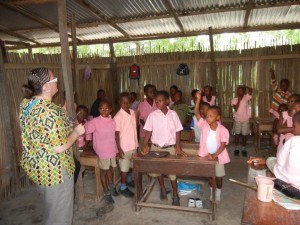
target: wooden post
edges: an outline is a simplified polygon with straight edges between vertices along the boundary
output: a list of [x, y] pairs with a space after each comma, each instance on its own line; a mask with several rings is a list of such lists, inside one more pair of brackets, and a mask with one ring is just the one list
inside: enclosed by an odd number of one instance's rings
[[214, 52], [214, 47], [213, 40], [212, 27], [209, 27], [209, 37], [211, 53], [210, 52], [211, 63], [210, 70], [211, 76], [210, 85], [216, 85], [216, 89], [217, 87], [217, 75], [216, 64]]
[[4, 165], [9, 171], [9, 179], [11, 182], [10, 191], [11, 197], [14, 197], [16, 193], [20, 191], [20, 182], [18, 168], [17, 156], [16, 143], [14, 139], [13, 131], [14, 127], [12, 126], [13, 116], [14, 113], [10, 112], [10, 101], [7, 88], [7, 81], [4, 67], [5, 55], [5, 51], [4, 44], [0, 39], [0, 89], [1, 103], [2, 103], [0, 107], [2, 118], [0, 118], [3, 124], [3, 128], [5, 128], [4, 132], [5, 146], [2, 150], [7, 152], [9, 161]]
[[113, 85], [112, 83], [113, 91], [113, 102], [114, 106], [116, 106], [118, 102], [119, 88], [119, 86], [117, 76], [117, 66], [115, 60], [116, 60], [115, 56], [114, 47], [112, 42], [109, 43], [110, 50], [110, 54], [111, 60], [110, 59], [111, 70], [111, 74]]
[[72, 14], [71, 34], [72, 36], [72, 62], [73, 66], [72, 71], [74, 83], [74, 88], [77, 94], [77, 96], [80, 96], [80, 89], [79, 80], [78, 71], [77, 54], [77, 46], [76, 29], [76, 19], [75, 14]]
[[[67, 19], [66, 0], [58, 0], [58, 14], [59, 26], [61, 46], [61, 53], [62, 73], [64, 82], [64, 86], [66, 95], [66, 99], [68, 115], [71, 116], [75, 115], [74, 108], [73, 82], [72, 77], [71, 61], [70, 56], [68, 37]], [[76, 193], [76, 197], [78, 198], [78, 209], [82, 208], [84, 204], [84, 197], [82, 179], [82, 171], [81, 169], [79, 175], [75, 189]], [[79, 155], [78, 150], [74, 144], [73, 146], [73, 150], [79, 161]], [[69, 190], [72, 191], [74, 190]]]

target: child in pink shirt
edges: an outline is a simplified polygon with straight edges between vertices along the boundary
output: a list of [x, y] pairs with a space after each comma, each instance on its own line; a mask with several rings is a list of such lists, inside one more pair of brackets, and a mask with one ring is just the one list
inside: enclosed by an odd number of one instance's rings
[[239, 85], [237, 89], [237, 97], [232, 100], [231, 104], [234, 110], [234, 124], [233, 128], [235, 136], [235, 142], [236, 150], [234, 151], [234, 155], [239, 155], [239, 149], [237, 148], [239, 144], [239, 138], [241, 134], [242, 140], [242, 155], [247, 158], [247, 152], [245, 148], [247, 141], [247, 137], [250, 133], [250, 126], [249, 121], [250, 117], [249, 102], [252, 97], [252, 88], [243, 85]]
[[[168, 108], [169, 102], [169, 96], [168, 92], [164, 91], [160, 91], [156, 93], [155, 101], [158, 109], [150, 113], [146, 121], [144, 128], [146, 132], [143, 145], [142, 154], [144, 155], [148, 154], [149, 150], [148, 143], [151, 136], [151, 151], [168, 151], [172, 155], [186, 155], [182, 150], [180, 146], [180, 132], [183, 128], [176, 112]], [[173, 198], [172, 205], [180, 205], [178, 193], [177, 188], [177, 180], [175, 175], [169, 175], [173, 191]], [[152, 176], [157, 177], [161, 188], [160, 199], [163, 200], [167, 200], [167, 191], [164, 184], [164, 180], [162, 174], [149, 174]]]
[[217, 105], [216, 104], [216, 96], [213, 96], [212, 93], [212, 86], [206, 85], [204, 88], [204, 96], [202, 97], [202, 101], [205, 102], [206, 102], [211, 106]]
[[[216, 203], [220, 203], [221, 197], [222, 179], [225, 175], [224, 164], [230, 163], [230, 159], [227, 151], [226, 146], [229, 142], [229, 133], [227, 129], [219, 122], [221, 114], [221, 111], [219, 107], [215, 106], [210, 107], [207, 112], [206, 121], [202, 118], [198, 110], [201, 98], [201, 93], [200, 91], [196, 94], [197, 98], [194, 112], [197, 119], [198, 120], [197, 124], [201, 129], [200, 146], [198, 155], [201, 157], [207, 157], [208, 160], [216, 160], [219, 162], [216, 166], [216, 187], [215, 197]], [[212, 178], [209, 181], [211, 188], [211, 200], [212, 198]]]
[[137, 134], [137, 130], [136, 119], [134, 111], [130, 109], [130, 97], [129, 93], [124, 92], [120, 94], [120, 104], [121, 108], [115, 116], [114, 120], [116, 123], [116, 139], [118, 151], [119, 162], [121, 173], [121, 184], [119, 192], [126, 197], [132, 197], [135, 195], [128, 189], [126, 181], [128, 182], [127, 176], [129, 171], [132, 166], [132, 162], [131, 157], [136, 152], [138, 145]]
[[103, 198], [106, 204], [113, 204], [114, 202], [111, 196], [116, 196], [120, 195], [117, 192], [113, 182], [113, 168], [117, 167], [116, 160], [117, 148], [115, 138], [116, 125], [115, 121], [111, 118], [110, 114], [112, 111], [112, 107], [110, 103], [106, 100], [102, 100], [99, 105], [100, 116], [94, 118], [85, 125], [86, 135], [93, 134], [93, 148], [99, 158], [100, 174], [101, 183], [103, 188]]
[[300, 153], [299, 149], [300, 143], [300, 111], [299, 111], [293, 115], [293, 130], [294, 136], [289, 139], [289, 140], [285, 142], [282, 148], [276, 157], [269, 157], [266, 162], [264, 158], [254, 158], [248, 161], [248, 163], [252, 163], [254, 161], [257, 163], [262, 164], [266, 163], [271, 172], [275, 175], [275, 177], [280, 179], [294, 186], [300, 190], [300, 162], [299, 164]]
[[293, 136], [292, 131], [293, 133], [293, 123], [292, 118], [294, 114], [298, 111], [297, 108], [297, 103], [300, 99], [300, 96], [297, 94], [293, 94], [288, 97], [288, 101], [287, 103], [288, 107], [288, 111], [286, 111], [282, 112], [281, 116], [280, 116], [278, 121], [277, 132], [280, 136], [279, 137], [279, 143], [277, 149], [277, 153], [279, 152], [283, 145], [285, 141], [286, 141], [291, 137]]
[[139, 133], [140, 137], [139, 148], [141, 150], [146, 131], [144, 129], [145, 122], [149, 114], [153, 111], [157, 109], [154, 99], [155, 97], [155, 90], [153, 85], [152, 84], [148, 84], [144, 86], [144, 92], [146, 96], [146, 99], [142, 102], [140, 103], [138, 107], [136, 116], [138, 121], [139, 121]]

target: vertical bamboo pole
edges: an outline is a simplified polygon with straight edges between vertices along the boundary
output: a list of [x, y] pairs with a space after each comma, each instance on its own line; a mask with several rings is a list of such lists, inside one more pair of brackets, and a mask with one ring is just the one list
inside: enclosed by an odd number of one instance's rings
[[72, 70], [73, 78], [74, 82], [75, 80], [74, 87], [74, 88], [76, 92], [78, 97], [82, 95], [80, 95], [79, 75], [78, 70], [77, 53], [77, 46], [76, 29], [76, 19], [75, 14], [72, 14], [71, 34], [72, 36], [72, 52], [73, 58], [72, 56], [73, 68], [73, 72]]
[[7, 128], [4, 133], [5, 140], [6, 144], [5, 143], [7, 154], [8, 154], [9, 162], [7, 162], [7, 166], [10, 170], [10, 174], [9, 179], [11, 180], [10, 193], [10, 197], [14, 197], [16, 193], [20, 191], [20, 182], [18, 169], [17, 154], [16, 144], [12, 130], [13, 130], [13, 112], [10, 112], [9, 103], [10, 101], [7, 88], [7, 81], [5, 72], [4, 63], [6, 56], [4, 44], [0, 39], [0, 89], [1, 103], [0, 110], [2, 111], [1, 115], [2, 115], [1, 121], [3, 121], [3, 127]]
[[119, 92], [119, 85], [117, 77], [117, 66], [115, 60], [116, 60], [115, 55], [114, 47], [112, 42], [109, 43], [110, 51], [110, 62], [112, 82], [115, 82], [112, 84], [113, 90], [113, 102], [115, 110], [116, 110], [115, 106], [117, 105]]
[[[61, 53], [62, 73], [63, 77], [66, 96], [67, 110], [69, 115], [75, 115], [74, 108], [73, 81], [72, 77], [71, 62], [70, 56], [69, 47], [67, 28], [67, 13], [66, 0], [58, 0], [58, 11], [59, 27], [61, 47]], [[78, 198], [78, 209], [81, 209], [84, 205], [84, 197], [82, 181], [82, 170], [81, 170], [78, 178], [77, 184], [75, 188], [76, 194], [76, 198]], [[75, 145], [73, 145], [73, 150], [78, 157], [79, 161], [79, 154]], [[69, 190], [72, 191], [74, 190]]]
[[210, 84], [211, 85], [215, 84], [216, 86], [216, 90], [217, 88], [217, 72], [215, 59], [214, 46], [213, 40], [212, 27], [209, 27], [209, 33], [210, 49], [211, 49], [210, 56], [211, 60], [210, 67], [211, 76], [209, 77], [211, 77]]

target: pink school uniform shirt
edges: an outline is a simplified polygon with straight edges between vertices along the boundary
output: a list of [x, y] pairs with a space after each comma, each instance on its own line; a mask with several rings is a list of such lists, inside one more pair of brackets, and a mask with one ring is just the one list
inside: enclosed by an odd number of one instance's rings
[[300, 157], [300, 153], [299, 149], [300, 143], [300, 136], [293, 136], [287, 141], [286, 141], [278, 155], [277, 160], [277, 162], [274, 167], [274, 173], [276, 177], [288, 183], [289, 183], [299, 187], [297, 188], [300, 189], [300, 165], [299, 161]]
[[[140, 103], [137, 110], [139, 113], [139, 119], [141, 119], [145, 121], [146, 122], [148, 115], [152, 112], [157, 109], [157, 107], [155, 102], [154, 100], [152, 106], [149, 104], [147, 100], [144, 100], [144, 101]], [[144, 137], [145, 135], [145, 131], [143, 126], [140, 122], [140, 137]]]
[[[252, 97], [251, 95], [247, 94], [245, 95], [244, 95], [240, 102], [238, 110], [236, 112], [235, 111], [233, 116], [235, 121], [242, 122], [250, 121], [249, 120], [250, 116], [249, 105], [249, 101]], [[232, 106], [237, 104], [238, 100], [238, 98], [234, 98], [233, 100], [232, 98], [231, 104]]]
[[211, 101], [208, 101], [206, 97], [207, 96], [203, 96], [202, 101], [207, 103], [211, 106], [212, 106], [216, 105], [216, 96], [212, 96]]
[[148, 131], [152, 132], [151, 141], [153, 143], [161, 147], [171, 145], [175, 145], [176, 143], [176, 132], [183, 130], [183, 128], [179, 118], [176, 112], [168, 108], [168, 111], [166, 115], [160, 110], [158, 109], [150, 113], [145, 124], [144, 128], [147, 132]]
[[[202, 157], [206, 157], [208, 155], [208, 151], [206, 143], [207, 141], [210, 130], [210, 127], [206, 120], [202, 118], [197, 122], [197, 126], [201, 128], [201, 133], [198, 156]], [[229, 142], [229, 133], [227, 129], [222, 125], [219, 122], [216, 131], [216, 136], [217, 148], [219, 148], [221, 144], [221, 142], [225, 142], [227, 146]], [[218, 160], [219, 164], [225, 164], [230, 162], [230, 159], [226, 147], [218, 156]]]
[[116, 124], [114, 120], [110, 117], [104, 118], [106, 117], [99, 116], [86, 123], [85, 127], [86, 135], [94, 134], [93, 135], [93, 148], [96, 153], [100, 159], [109, 159], [115, 157], [117, 153], [117, 148], [115, 138]]
[[134, 111], [130, 109], [130, 114], [129, 114], [124, 110], [121, 108], [116, 115], [115, 114], [114, 120], [116, 123], [116, 131], [119, 131], [120, 139], [120, 145], [123, 151], [125, 152], [137, 149], [138, 146], [137, 133], [136, 119]]
[[[279, 141], [277, 149], [277, 156], [281, 150], [281, 147], [282, 149], [284, 143], [283, 142], [288, 140], [292, 137], [295, 136], [291, 133], [288, 133], [284, 134], [280, 134]], [[287, 127], [293, 127], [293, 120], [291, 116], [289, 116], [287, 111], [283, 111], [285, 112], [282, 112], [283, 120], [283, 124], [286, 123], [287, 125]]]

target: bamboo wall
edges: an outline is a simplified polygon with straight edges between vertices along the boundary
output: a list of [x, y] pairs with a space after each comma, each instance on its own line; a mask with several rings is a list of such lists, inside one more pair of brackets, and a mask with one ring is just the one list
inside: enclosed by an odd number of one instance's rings
[[[291, 81], [290, 91], [295, 92], [300, 92], [300, 85], [298, 73], [300, 69], [300, 45], [272, 47], [239, 51], [215, 52], [215, 58], [217, 69], [217, 83], [213, 83], [210, 68], [210, 53], [197, 51], [191, 52], [159, 53], [136, 56], [116, 57], [117, 79], [113, 80], [111, 73], [110, 58], [93, 55], [78, 59], [78, 73], [77, 104], [85, 104], [89, 109], [96, 98], [96, 91], [101, 88], [105, 90], [108, 99], [113, 100], [113, 89], [116, 84], [120, 87], [119, 92], [126, 91], [134, 91], [140, 94], [140, 99], [143, 100], [143, 86], [148, 83], [154, 84], [159, 90], [163, 89], [168, 90], [172, 84], [177, 85], [183, 92], [184, 101], [189, 102], [192, 89], [199, 89], [207, 84], [212, 85], [217, 95], [219, 105], [223, 112], [223, 117], [232, 117], [232, 110], [230, 106], [230, 101], [235, 95], [237, 85], [244, 84], [253, 87], [253, 98], [251, 105], [253, 117], [266, 118], [270, 116], [268, 112], [271, 96], [269, 71], [270, 67], [275, 68], [276, 76], [279, 80], [285, 77]], [[63, 93], [64, 88], [61, 74], [60, 55], [25, 54], [21, 55], [10, 53], [5, 68], [7, 79], [8, 94], [10, 101], [10, 112], [13, 116], [13, 133], [17, 140], [15, 153], [19, 160], [21, 153], [21, 148], [18, 124], [18, 115], [19, 105], [22, 99], [21, 85], [25, 83], [27, 73], [30, 69], [41, 66], [49, 67], [59, 79], [59, 93], [54, 99], [55, 104], [64, 104]], [[10, 177], [1, 173], [11, 166], [7, 157], [9, 149], [5, 148], [4, 133], [6, 129], [0, 122], [0, 143], [3, 149], [0, 153], [0, 199], [10, 195], [9, 189]], [[141, 77], [139, 82], [128, 78], [129, 68], [133, 63], [137, 63], [141, 70]], [[189, 67], [191, 73], [187, 76], [176, 76], [176, 70], [180, 63], [186, 63]], [[88, 81], [83, 80], [83, 72], [87, 65], [91, 65], [92, 71], [91, 77]]]

